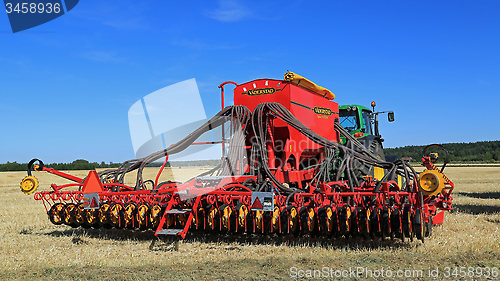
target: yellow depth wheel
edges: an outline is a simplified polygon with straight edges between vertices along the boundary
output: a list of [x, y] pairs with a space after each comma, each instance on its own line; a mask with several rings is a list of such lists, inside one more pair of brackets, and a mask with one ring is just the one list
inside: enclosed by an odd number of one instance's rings
[[339, 218], [340, 227], [341, 233], [342, 234], [347, 238], [349, 236], [350, 228], [350, 222], [349, 224], [351, 217], [351, 208], [348, 206], [344, 206], [346, 207], [342, 207], [341, 212]]
[[85, 212], [85, 217], [86, 221], [85, 223], [89, 226], [97, 227], [101, 225], [98, 224], [99, 220], [98, 215], [98, 211], [93, 209], [86, 209]]
[[305, 207], [305, 210], [303, 209], [299, 212], [301, 217], [302, 223], [302, 231], [305, 233], [314, 233], [316, 226], [316, 213], [313, 207]]
[[38, 188], [39, 184], [39, 183], [36, 177], [32, 176], [26, 176], [22, 181], [20, 185], [20, 188], [22, 192], [28, 195], [32, 193]]
[[53, 224], [58, 225], [62, 224], [64, 221], [64, 211], [65, 205], [62, 203], [55, 203], [51, 208], [48, 213], [49, 217], [49, 219]]
[[444, 187], [444, 177], [439, 171], [435, 170], [426, 170], [420, 174], [418, 180], [417, 179], [419, 189], [424, 195], [431, 196], [435, 196], [441, 193]]
[[273, 212], [272, 216], [272, 220], [273, 232], [279, 232], [280, 230], [280, 208], [277, 206], [275, 206]]
[[298, 235], [300, 228], [299, 223], [299, 219], [298, 212], [296, 208], [297, 207], [292, 207], [288, 209], [288, 218], [289, 230], [294, 236]]
[[124, 217], [125, 223], [125, 227], [132, 229], [135, 227], [136, 227], [135, 215], [136, 211], [137, 208], [135, 204], [131, 203], [130, 203], [125, 206], [125, 212]]
[[109, 218], [107, 215], [107, 213], [110, 209], [110, 205], [107, 203], [102, 203], [99, 209], [98, 215], [99, 219], [99, 223], [104, 226], [109, 224]]
[[146, 229], [148, 224], [148, 209], [149, 209], [148, 205], [145, 204], [141, 204], [137, 207], [136, 220], [138, 223], [138, 228], [142, 230]]
[[254, 219], [255, 223], [255, 228], [258, 233], [263, 233], [263, 219], [264, 211], [255, 211], [255, 215]]
[[84, 213], [85, 209], [84, 210], [85, 205], [83, 203], [79, 203], [76, 208], [75, 213], [75, 218], [76, 222], [80, 225], [84, 225], [85, 221]]
[[218, 210], [216, 206], [213, 205], [209, 207], [207, 215], [207, 225], [209, 230], [217, 230], [219, 223], [219, 214]]
[[76, 221], [76, 210], [77, 206], [73, 203], [69, 203], [65, 206], [63, 214], [64, 212], [63, 220], [64, 218], [64, 223], [72, 227], [78, 227], [79, 225]]
[[122, 228], [124, 225], [124, 221], [123, 217], [122, 212], [124, 212], [124, 208], [121, 204], [117, 203], [113, 203], [110, 207], [110, 209], [109, 224], [115, 227], [116, 228]]
[[155, 205], [150, 206], [149, 219], [149, 224], [150, 228], [156, 230], [160, 222], [161, 218], [160, 214], [161, 212], [161, 206], [157, 204], [153, 204]]
[[237, 215], [238, 231], [245, 231], [246, 225], [247, 223], [248, 209], [246, 205], [241, 205], [237, 210]]
[[231, 217], [233, 213], [233, 211], [232, 209], [229, 205], [223, 204], [220, 209], [221, 217], [221, 230], [226, 231], [230, 231], [232, 227], [231, 224]]

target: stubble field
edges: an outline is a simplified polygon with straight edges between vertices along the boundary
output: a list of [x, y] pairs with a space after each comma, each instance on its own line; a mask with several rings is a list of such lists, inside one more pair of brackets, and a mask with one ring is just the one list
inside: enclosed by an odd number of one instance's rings
[[[187, 239], [177, 243], [168, 240], [151, 243], [154, 238], [153, 231], [137, 232], [125, 230], [86, 229], [52, 225], [48, 219], [43, 204], [24, 194], [19, 190], [19, 184], [26, 172], [0, 172], [0, 279], [65, 280], [230, 280], [238, 279], [255, 280], [307, 278], [310, 274], [319, 278], [343, 280], [369, 280], [398, 279], [425, 280], [460, 279], [460, 268], [466, 271], [465, 279], [494, 279], [495, 268], [500, 268], [500, 167], [447, 167], [444, 173], [455, 183], [454, 200], [455, 212], [446, 214], [444, 224], [433, 229], [433, 235], [422, 243], [418, 241], [402, 243], [398, 240], [392, 241], [364, 241], [360, 239], [345, 239], [329, 240], [325, 238], [301, 239], [286, 237], [234, 237], [210, 235], [188, 235]], [[47, 173], [34, 172], [41, 184], [40, 190], [49, 190], [51, 183], [63, 184], [65, 180]], [[201, 173], [209, 168], [173, 168], [176, 175], [176, 180], [187, 180], [190, 175]], [[145, 173], [145, 178], [154, 178], [158, 169], [148, 168]], [[71, 171], [73, 175], [84, 177], [88, 171]], [[126, 183], [133, 184], [134, 176], [126, 177]], [[171, 171], [165, 171], [161, 179], [168, 179]], [[364, 273], [355, 277], [352, 272], [362, 269]], [[484, 278], [488, 269], [490, 278]], [[393, 278], [387, 278], [389, 270]]]

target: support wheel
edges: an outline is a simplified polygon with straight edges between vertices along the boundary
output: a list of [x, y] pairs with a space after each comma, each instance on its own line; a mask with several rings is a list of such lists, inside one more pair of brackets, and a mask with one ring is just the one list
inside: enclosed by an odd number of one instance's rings
[[64, 224], [64, 207], [65, 207], [63, 203], [55, 203], [48, 212], [49, 220], [55, 225], [61, 225], [63, 222]]

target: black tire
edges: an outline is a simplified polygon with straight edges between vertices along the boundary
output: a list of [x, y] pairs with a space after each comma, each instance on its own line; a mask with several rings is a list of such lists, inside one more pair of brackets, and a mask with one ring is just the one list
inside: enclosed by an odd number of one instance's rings
[[[363, 176], [367, 176], [368, 175], [373, 177], [374, 175], [374, 167], [360, 161], [354, 158], [353, 163], [354, 174], [358, 180], [360, 182], [364, 180]], [[372, 153], [378, 158], [384, 161], [386, 160], [385, 158], [385, 154], [383, 150], [383, 146], [379, 140], [375, 139], [376, 140], [371, 141], [370, 146], [369, 144], [368, 150]]]

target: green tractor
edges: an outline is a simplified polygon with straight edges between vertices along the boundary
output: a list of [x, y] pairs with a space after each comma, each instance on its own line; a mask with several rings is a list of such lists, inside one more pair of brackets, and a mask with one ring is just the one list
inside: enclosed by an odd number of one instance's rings
[[[394, 122], [394, 112], [390, 111], [375, 112], [375, 102], [371, 102], [372, 110], [366, 107], [358, 105], [344, 105], [339, 107], [339, 123], [365, 147], [379, 158], [385, 161], [392, 161], [396, 160], [391, 157], [386, 157], [384, 153], [382, 144], [384, 140], [380, 134], [378, 122], [378, 115], [384, 113], [388, 113], [388, 122]], [[360, 178], [365, 175], [371, 175], [379, 180], [383, 177], [384, 173], [383, 169], [371, 167], [360, 163], [354, 163], [357, 165], [358, 175], [356, 175]], [[341, 137], [341, 143], [347, 146], [352, 147], [351, 143], [343, 137]]]

